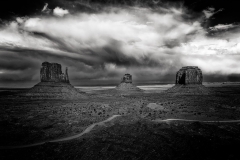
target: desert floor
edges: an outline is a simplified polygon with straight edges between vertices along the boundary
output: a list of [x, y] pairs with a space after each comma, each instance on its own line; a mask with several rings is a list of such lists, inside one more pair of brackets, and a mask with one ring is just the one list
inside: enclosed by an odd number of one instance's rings
[[[166, 94], [165, 91], [173, 85], [139, 86], [145, 91], [138, 93], [115, 92], [112, 87], [79, 87], [78, 89], [87, 93], [88, 99], [61, 100], [57, 99], [30, 99], [16, 97], [15, 95], [24, 89], [0, 89], [0, 159], [114, 159], [226, 159], [240, 159], [240, 154], [239, 150], [240, 142], [240, 122], [220, 122], [224, 121], [240, 120], [240, 84], [234, 83], [209, 83], [204, 85], [215, 94], [207, 95], [182, 95]], [[181, 121], [159, 121], [167, 119], [184, 119]], [[56, 140], [65, 139], [65, 141], [59, 142], [49, 142]], [[32, 144], [41, 144], [31, 147], [25, 147]], [[221, 121], [219, 122], [206, 122], [208, 121]], [[197, 120], [195, 121], [183, 121], [185, 120]], [[67, 139], [74, 136], [77, 138]], [[110, 118], [112, 118], [108, 121], [104, 121]], [[112, 117], [119, 114], [120, 116]]]

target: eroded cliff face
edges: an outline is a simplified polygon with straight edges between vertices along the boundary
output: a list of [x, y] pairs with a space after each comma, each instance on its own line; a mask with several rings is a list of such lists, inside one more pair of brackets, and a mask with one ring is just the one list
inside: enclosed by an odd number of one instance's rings
[[62, 69], [60, 64], [56, 63], [53, 63], [45, 62], [41, 64], [43, 65], [42, 66], [40, 72], [40, 76], [41, 82], [58, 82], [69, 83], [68, 73], [67, 71], [67, 67], [65, 73], [62, 73]]
[[165, 91], [165, 93], [175, 95], [206, 95], [215, 94], [212, 90], [202, 85], [203, 77], [202, 72], [198, 67], [194, 66], [185, 66], [187, 67], [183, 67], [177, 72], [176, 77], [176, 85], [169, 89]]
[[176, 84], [188, 85], [189, 84], [202, 84], [203, 77], [202, 72], [198, 67], [194, 66], [186, 66], [188, 67], [183, 67], [177, 72], [176, 77]]
[[125, 74], [122, 79], [121, 83], [132, 83], [132, 75], [128, 74]]

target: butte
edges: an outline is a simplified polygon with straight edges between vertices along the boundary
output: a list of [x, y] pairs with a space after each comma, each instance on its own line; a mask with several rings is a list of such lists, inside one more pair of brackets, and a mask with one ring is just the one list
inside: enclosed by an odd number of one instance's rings
[[166, 93], [169, 93], [179, 95], [205, 95], [212, 94], [212, 91], [204, 86], [203, 84], [202, 86], [203, 76], [202, 71], [196, 66], [185, 66], [187, 67], [183, 67], [176, 73], [176, 77], [175, 86], [174, 86], [166, 91]]
[[72, 86], [70, 83], [68, 75], [68, 70], [66, 67], [65, 73], [62, 73], [62, 68], [60, 64], [56, 63], [43, 62], [40, 71], [40, 76], [41, 82], [37, 84], [33, 87], [25, 92], [21, 94], [21, 96], [33, 98], [44, 99], [69, 99], [86, 98], [86, 95], [82, 92]]
[[125, 74], [121, 80], [121, 82], [118, 86], [117, 85], [115, 89], [118, 91], [129, 92], [141, 92], [142, 90], [133, 84], [132, 83], [132, 75], [128, 74]]

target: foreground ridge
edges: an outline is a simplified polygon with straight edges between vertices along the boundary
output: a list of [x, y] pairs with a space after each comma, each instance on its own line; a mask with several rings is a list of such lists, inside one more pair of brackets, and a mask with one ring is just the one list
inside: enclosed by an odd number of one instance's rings
[[[104, 123], [108, 122], [116, 118], [122, 116], [120, 115], [113, 115], [107, 119], [100, 122], [94, 123], [87, 127], [84, 131], [79, 134], [63, 138], [59, 138], [59, 139], [45, 141], [31, 144], [18, 146], [0, 146], [0, 149], [8, 149], [25, 148], [32, 147], [42, 145], [46, 143], [60, 142], [67, 141], [78, 138], [82, 136], [87, 133], [91, 132], [94, 127], [100, 125], [104, 125]], [[157, 120], [152, 120], [152, 122], [158, 122], [156, 123], [165, 122], [177, 121], [182, 122], [192, 122], [209, 123], [239, 123], [240, 121], [240, 120], [233, 120], [215, 121], [204, 121], [198, 120], [180, 119], [155, 119]]]
[[[31, 144], [26, 145], [14, 146], [0, 146], [0, 149], [10, 149], [25, 148], [37, 146], [42, 145], [47, 143], [60, 142], [67, 141], [78, 138], [82, 136], [87, 133], [91, 132], [92, 130], [95, 126], [104, 125], [104, 123], [111, 121], [116, 118], [119, 117], [121, 117], [121, 115], [113, 115], [107, 119], [100, 122], [94, 123], [87, 127], [84, 131], [79, 134], [63, 138], [59, 138], [59, 139], [45, 141]], [[152, 120], [152, 122], [158, 122], [156, 123], [165, 122], [172, 122], [176, 121], [183, 122], [192, 122], [209, 123], [239, 123], [240, 121], [240, 120], [233, 120], [215, 121], [205, 121], [197, 120], [179, 119], [155, 119], [157, 120]]]

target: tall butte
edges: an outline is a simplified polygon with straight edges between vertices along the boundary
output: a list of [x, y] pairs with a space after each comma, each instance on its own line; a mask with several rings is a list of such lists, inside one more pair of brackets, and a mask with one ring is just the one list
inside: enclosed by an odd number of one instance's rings
[[43, 62], [42, 65], [40, 72], [40, 76], [41, 82], [55, 82], [70, 83], [69, 81], [68, 74], [68, 70], [66, 66], [65, 75], [63, 72], [62, 74], [62, 69], [60, 64], [56, 63]]
[[137, 87], [133, 84], [132, 83], [132, 75], [131, 75], [127, 73], [128, 74], [125, 74], [121, 80], [121, 82], [115, 89], [118, 91], [128, 92], [131, 91], [129, 92], [134, 91], [132, 92], [138, 91], [136, 92], [141, 91], [141, 89]]
[[180, 95], [178, 94], [183, 95], [187, 94], [192, 95], [200, 95], [211, 94], [212, 92], [202, 84], [203, 80], [203, 75], [201, 69], [200, 69], [196, 66], [185, 66], [187, 67], [183, 67], [176, 73], [176, 77], [175, 86], [174, 86], [166, 91], [166, 93], [170, 93]]
[[72, 86], [70, 83], [68, 75], [68, 68], [66, 68], [65, 73], [62, 73], [62, 68], [60, 64], [56, 63], [43, 62], [40, 71], [40, 78], [41, 82], [37, 84], [33, 87], [24, 93], [20, 94], [23, 96], [32, 97], [30, 98], [49, 99], [71, 99], [82, 98], [86, 98], [86, 95], [82, 92]]

